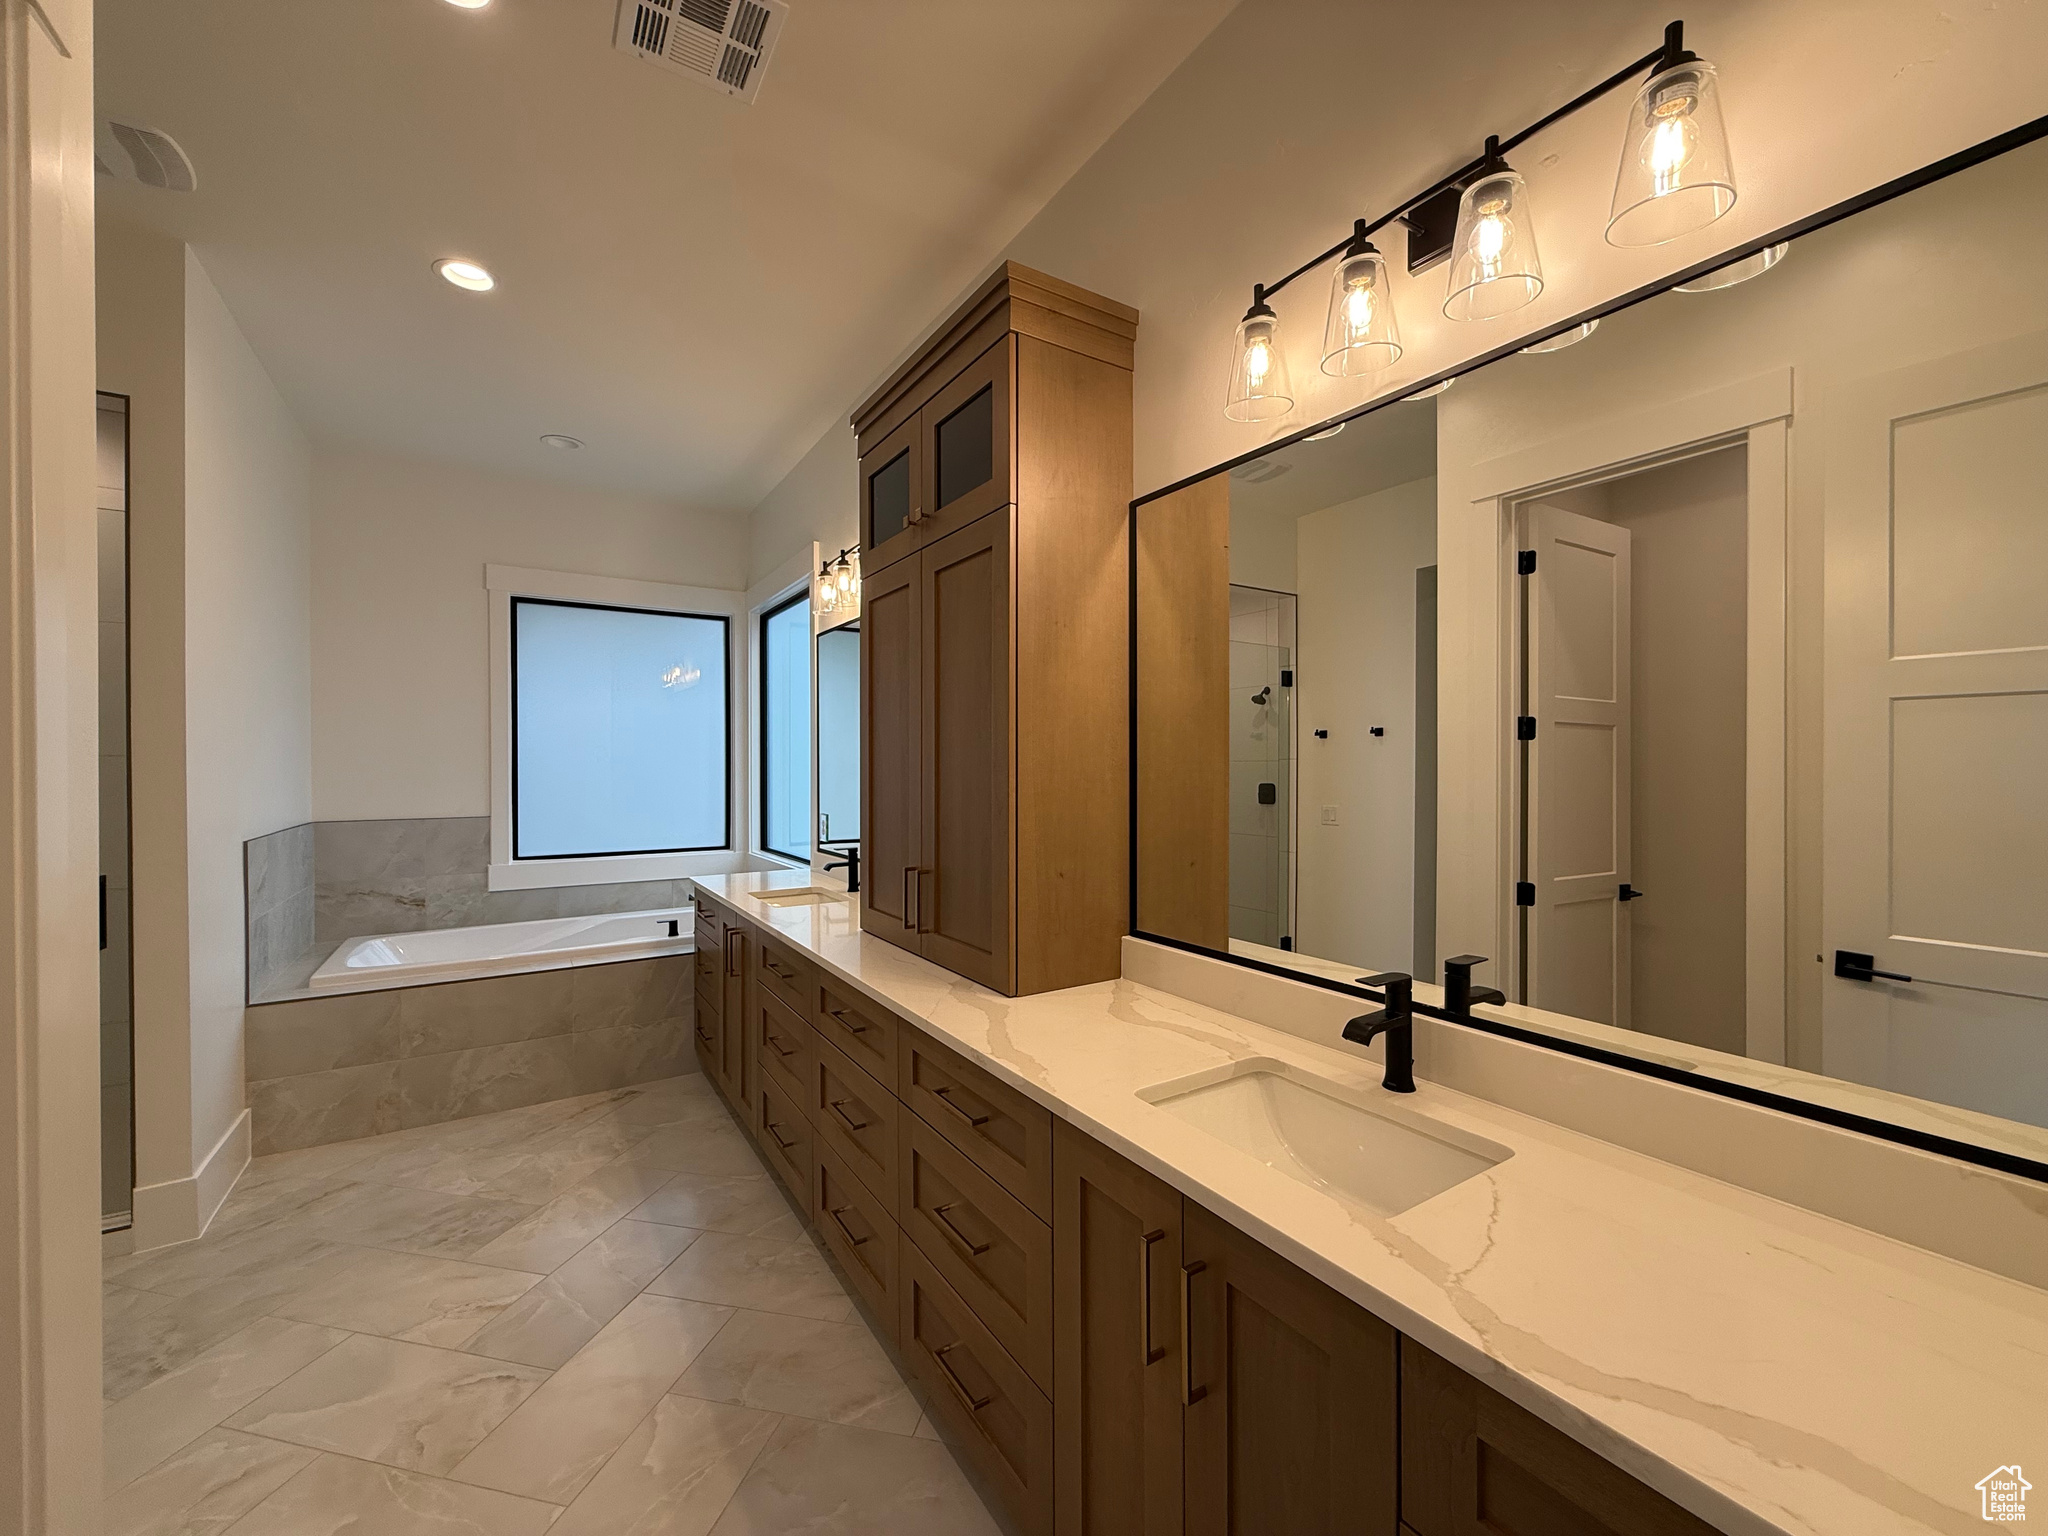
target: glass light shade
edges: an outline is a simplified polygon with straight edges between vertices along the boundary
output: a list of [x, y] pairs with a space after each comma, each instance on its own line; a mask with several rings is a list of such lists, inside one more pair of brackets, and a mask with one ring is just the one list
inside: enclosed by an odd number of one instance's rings
[[1539, 355], [1559, 351], [1574, 345], [1592, 335], [1601, 322], [1595, 319], [1574, 327], [1544, 340], [1521, 349], [1524, 354]]
[[1605, 237], [1614, 246], [1635, 247], [1663, 244], [1711, 224], [1735, 206], [1737, 193], [1712, 64], [1695, 59], [1653, 75], [1639, 91], [1631, 108]]
[[1355, 377], [1377, 373], [1399, 358], [1403, 351], [1389, 285], [1386, 261], [1376, 249], [1344, 256], [1335, 268], [1324, 335], [1321, 371], [1332, 376]]
[[1541, 293], [1544, 284], [1527, 187], [1520, 174], [1505, 168], [1485, 174], [1465, 190], [1461, 197], [1444, 312], [1450, 319], [1462, 321], [1495, 318], [1529, 304]]
[[1455, 378], [1450, 378], [1408, 395], [1401, 397], [1405, 402], [1416, 403], [1429, 399], [1447, 392], [1456, 382]]
[[828, 561], [817, 578], [814, 593], [814, 602], [819, 614], [831, 614], [838, 607], [838, 589]]
[[1780, 242], [1742, 259], [1705, 274], [1686, 283], [1674, 285], [1675, 292], [1702, 293], [1730, 287], [1760, 275], [1777, 265], [1789, 249], [1789, 242]]
[[1293, 408], [1294, 398], [1285, 357], [1279, 346], [1277, 317], [1261, 303], [1238, 326], [1225, 414], [1229, 419], [1245, 422], [1267, 421], [1284, 415]]

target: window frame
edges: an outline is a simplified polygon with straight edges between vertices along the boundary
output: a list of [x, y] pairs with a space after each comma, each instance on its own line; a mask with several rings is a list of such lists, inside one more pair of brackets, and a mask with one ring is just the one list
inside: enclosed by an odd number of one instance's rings
[[[510, 686], [510, 787], [509, 812], [512, 860], [516, 863], [528, 864], [613, 858], [636, 858], [724, 851], [732, 846], [732, 815], [734, 650], [730, 615], [692, 612], [662, 607], [637, 606], [513, 593], [508, 598]], [[719, 624], [725, 689], [721, 751], [724, 785], [720, 840], [712, 844], [551, 854], [529, 854], [520, 852], [518, 615], [521, 604], [695, 620]]]
[[[794, 607], [803, 606], [806, 620], [804, 631], [807, 644], [815, 645], [815, 614], [812, 610], [812, 586], [808, 581], [780, 600], [774, 601], [758, 610], [759, 677], [756, 692], [756, 717], [759, 723], [757, 748], [758, 763], [756, 790], [760, 810], [756, 844], [761, 852], [804, 868], [812, 865], [816, 841], [816, 739], [814, 722], [805, 766], [810, 780], [812, 850], [801, 854], [775, 847], [769, 840], [769, 690], [772, 674], [769, 656], [769, 622]], [[810, 681], [806, 708], [814, 712], [816, 693], [815, 656], [807, 654], [807, 675]]]
[[[739, 843], [746, 824], [748, 721], [744, 718], [751, 653], [739, 621], [748, 611], [746, 594], [736, 590], [486, 564], [483, 571], [488, 613], [489, 775], [489, 859], [486, 888], [495, 891], [632, 883], [731, 873], [752, 867]], [[514, 598], [551, 600], [573, 605], [634, 610], [726, 621], [726, 846], [701, 850], [620, 854], [514, 856], [512, 825], [513, 684], [512, 605]]]

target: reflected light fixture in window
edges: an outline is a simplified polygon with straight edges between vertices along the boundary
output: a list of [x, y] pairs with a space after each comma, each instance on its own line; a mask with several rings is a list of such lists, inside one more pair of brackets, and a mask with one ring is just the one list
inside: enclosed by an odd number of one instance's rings
[[1379, 372], [1400, 357], [1403, 351], [1388, 283], [1387, 263], [1368, 237], [1364, 219], [1354, 223], [1353, 239], [1334, 271], [1320, 366], [1325, 374], [1342, 377], [1366, 376]]
[[1789, 242], [1781, 242], [1682, 284], [1675, 285], [1675, 291], [1685, 293], [1703, 293], [1730, 287], [1749, 280], [1771, 269], [1781, 261], [1789, 249]]
[[1261, 285], [1254, 288], [1253, 302], [1237, 328], [1232, 371], [1225, 412], [1229, 419], [1246, 422], [1266, 421], [1286, 414], [1295, 405], [1286, 360], [1279, 346], [1278, 321]]
[[1601, 323], [1596, 319], [1571, 328], [1538, 342], [1520, 349], [1524, 354], [1537, 355], [1561, 351], [1591, 336]]
[[686, 689], [694, 686], [701, 679], [701, 669], [689, 662], [682, 665], [669, 667], [661, 675], [662, 687], [674, 689]]
[[445, 258], [434, 263], [434, 270], [448, 282], [467, 291], [478, 292], [489, 291], [495, 287], [495, 280], [492, 274], [480, 264], [465, 259]]
[[1631, 247], [1663, 244], [1712, 224], [1735, 205], [1737, 194], [1713, 66], [1680, 46], [1674, 27], [1667, 35], [1666, 56], [1632, 103], [1605, 237], [1613, 245]]

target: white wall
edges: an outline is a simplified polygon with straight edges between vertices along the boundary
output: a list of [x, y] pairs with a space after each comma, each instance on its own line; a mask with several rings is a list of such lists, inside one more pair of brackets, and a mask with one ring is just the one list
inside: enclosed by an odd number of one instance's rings
[[[1311, 956], [1346, 960], [1371, 969], [1406, 970], [1413, 954], [1416, 658], [1416, 570], [1435, 563], [1436, 481], [1416, 480], [1299, 518], [1300, 646], [1300, 905], [1296, 947]], [[1338, 825], [1321, 824], [1325, 805], [1337, 807]]]
[[188, 248], [185, 260], [185, 670], [192, 1089], [191, 1151], [196, 1169], [233, 1125], [243, 1109], [242, 1014], [246, 994], [243, 841], [309, 819], [311, 814], [310, 455], [307, 442], [198, 260]]
[[484, 573], [486, 563], [734, 590], [746, 587], [746, 531], [737, 518], [698, 513], [655, 499], [356, 450], [322, 448], [314, 468], [313, 816], [322, 820], [483, 816], [490, 813], [488, 628]]
[[811, 541], [832, 555], [858, 540], [858, 463], [852, 429], [843, 420], [834, 425], [747, 518], [746, 586], [757, 586], [797, 554], [807, 556]]

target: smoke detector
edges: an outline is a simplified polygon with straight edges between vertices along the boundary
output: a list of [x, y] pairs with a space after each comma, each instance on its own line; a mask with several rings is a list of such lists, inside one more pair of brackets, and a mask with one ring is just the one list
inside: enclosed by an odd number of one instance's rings
[[714, 89], [752, 103], [758, 92], [761, 78], [788, 11], [784, 0], [620, 0], [614, 42], [618, 50], [695, 79]]
[[196, 173], [189, 156], [175, 141], [161, 131], [113, 119], [102, 119], [95, 125], [95, 169], [99, 173], [170, 191], [189, 192], [196, 189]]

